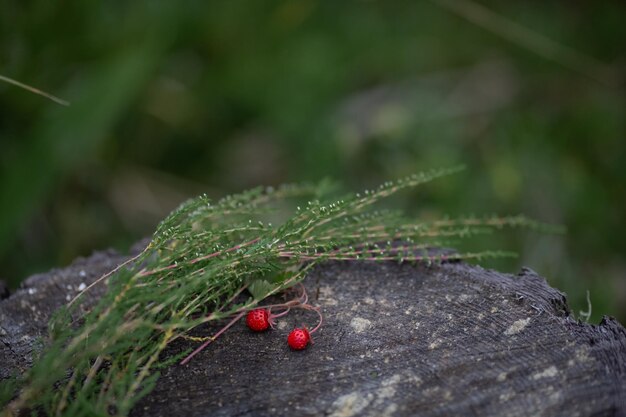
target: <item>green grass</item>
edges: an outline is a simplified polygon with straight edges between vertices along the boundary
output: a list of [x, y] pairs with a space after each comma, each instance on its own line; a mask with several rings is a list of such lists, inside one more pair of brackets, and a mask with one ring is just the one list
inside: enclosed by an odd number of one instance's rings
[[[60, 416], [107, 415], [126, 416], [141, 397], [150, 392], [159, 376], [159, 370], [184, 358], [183, 365], [266, 298], [299, 284], [313, 267], [327, 260], [351, 262], [420, 262], [429, 264], [446, 260], [479, 260], [511, 256], [511, 252], [475, 249], [470, 252], [439, 253], [427, 251], [434, 246], [446, 247], [451, 239], [460, 240], [512, 227], [543, 231], [555, 230], [554, 226], [545, 225], [521, 216], [424, 220], [407, 218], [399, 211], [374, 209], [377, 203], [399, 192], [421, 186], [441, 177], [460, 172], [460, 167], [420, 173], [337, 199], [324, 192], [325, 186], [297, 185], [259, 187], [215, 201], [204, 195], [185, 201], [159, 224], [145, 249], [95, 281], [55, 314], [49, 324], [50, 337], [29, 371], [18, 377], [19, 395], [11, 399], [14, 382], [0, 383], [0, 406], [8, 416], [25, 407]], [[186, 338], [195, 327], [229, 317], [230, 322], [190, 353], [185, 351], [180, 357], [161, 357], [166, 347], [178, 338]], [[109, 290], [88, 313], [82, 314], [78, 324], [75, 316], [80, 308], [74, 303], [94, 286], [102, 285], [106, 278]], [[276, 226], [263, 218], [294, 197], [309, 197], [307, 203], [294, 208], [288, 219]], [[273, 307], [318, 309], [308, 303], [304, 286], [296, 304], [282, 303]]]
[[[177, 4], [161, 1], [93, 5], [71, 0], [60, 8], [43, 1], [4, 4], [0, 16], [0, 73], [72, 102], [68, 108], [6, 83], [0, 85], [0, 278], [15, 286], [29, 274], [65, 264], [96, 249], [113, 246], [122, 250], [152, 231], [160, 219], [185, 198], [205, 192], [215, 197], [260, 184], [339, 179], [344, 190], [363, 188], [429, 168], [465, 164], [465, 174], [391, 201], [394, 206], [425, 218], [444, 215], [524, 213], [530, 217], [567, 226], [566, 236], [532, 237], [516, 233], [487, 238], [487, 246], [515, 250], [522, 256], [516, 260], [501, 260], [487, 265], [515, 273], [524, 264], [546, 276], [551, 284], [566, 292], [575, 311], [587, 309], [586, 290], [590, 290], [594, 321], [609, 313], [626, 322], [624, 217], [625, 143], [623, 72], [626, 5], [621, 2], [579, 3], [479, 2], [497, 14], [486, 22], [467, 14], [467, 2], [323, 2], [307, 0], [247, 2], [238, 1]], [[519, 35], [511, 21], [525, 28]]]

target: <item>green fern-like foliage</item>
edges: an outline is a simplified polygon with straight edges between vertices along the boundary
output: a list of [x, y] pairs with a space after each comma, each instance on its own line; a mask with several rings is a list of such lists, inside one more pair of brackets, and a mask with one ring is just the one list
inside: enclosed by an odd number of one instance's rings
[[[236, 315], [252, 308], [269, 296], [293, 286], [302, 280], [310, 268], [325, 260], [368, 261], [440, 261], [445, 255], [428, 255], [427, 248], [446, 244], [451, 239], [459, 239], [508, 226], [543, 228], [540, 224], [520, 216], [510, 217], [447, 219], [429, 222], [412, 222], [396, 212], [372, 209], [375, 203], [403, 189], [413, 187], [459, 170], [451, 169], [423, 173], [330, 203], [322, 200], [318, 186], [284, 186], [277, 189], [258, 188], [222, 199], [214, 204], [204, 195], [184, 203], [161, 222], [145, 250], [94, 284], [99, 285], [108, 278], [108, 292], [96, 306], [77, 322], [74, 301], [58, 313], [50, 324], [50, 341], [30, 371], [18, 380], [19, 391], [13, 400], [5, 404], [4, 415], [11, 415], [24, 408], [62, 416], [90, 416], [127, 415], [135, 403], [152, 389], [158, 376], [158, 369], [182, 359], [163, 357], [162, 352], [173, 341], [187, 335], [190, 330], [201, 324]], [[257, 220], [275, 201], [305, 194], [318, 196], [304, 207], [299, 207], [290, 219], [276, 227]], [[480, 259], [486, 257], [511, 256], [506, 251], [446, 254], [447, 259]], [[236, 304], [242, 297], [246, 292], [250, 295], [245, 302]]]

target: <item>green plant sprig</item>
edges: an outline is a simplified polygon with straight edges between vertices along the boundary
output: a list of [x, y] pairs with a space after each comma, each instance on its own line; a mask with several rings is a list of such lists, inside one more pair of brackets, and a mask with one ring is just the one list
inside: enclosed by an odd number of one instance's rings
[[[399, 212], [370, 209], [375, 203], [401, 190], [419, 185], [459, 171], [455, 168], [428, 172], [384, 184], [377, 189], [328, 203], [322, 200], [324, 187], [289, 185], [275, 189], [259, 187], [239, 194], [226, 197], [213, 204], [205, 195], [186, 201], [159, 224], [148, 246], [140, 253], [94, 283], [86, 291], [108, 279], [108, 291], [93, 309], [76, 322], [76, 299], [72, 301], [51, 320], [48, 344], [29, 371], [19, 379], [19, 394], [4, 407], [4, 416], [16, 415], [19, 409], [28, 408], [59, 416], [88, 416], [127, 415], [135, 403], [152, 389], [159, 375], [158, 370], [181, 359], [186, 352], [175, 358], [161, 357], [165, 348], [177, 338], [188, 338], [189, 331], [202, 324], [243, 314], [268, 297], [298, 284], [312, 267], [325, 260], [368, 261], [439, 261], [511, 256], [509, 252], [493, 251], [429, 254], [427, 248], [446, 245], [451, 238], [460, 239], [506, 227], [523, 227], [542, 230], [548, 227], [520, 216], [452, 219], [423, 222], [408, 221]], [[274, 203], [286, 198], [312, 194], [315, 198], [276, 228], [258, 218]], [[244, 302], [235, 303], [246, 290], [250, 295]]]

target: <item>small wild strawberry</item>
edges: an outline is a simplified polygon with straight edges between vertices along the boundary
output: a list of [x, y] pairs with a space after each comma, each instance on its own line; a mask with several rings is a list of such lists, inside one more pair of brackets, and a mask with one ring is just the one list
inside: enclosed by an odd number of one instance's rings
[[247, 325], [250, 329], [254, 331], [259, 332], [266, 330], [270, 327], [270, 317], [267, 309], [258, 308], [260, 309], [255, 309], [248, 312], [246, 320]]
[[306, 328], [296, 328], [289, 334], [287, 342], [290, 347], [295, 350], [301, 350], [305, 349], [311, 340], [309, 332]]

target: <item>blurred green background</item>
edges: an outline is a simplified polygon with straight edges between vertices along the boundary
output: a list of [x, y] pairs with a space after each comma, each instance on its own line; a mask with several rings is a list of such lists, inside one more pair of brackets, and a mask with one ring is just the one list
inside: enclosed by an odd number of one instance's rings
[[586, 290], [590, 290], [594, 322], [607, 313], [626, 323], [626, 222], [624, 218], [626, 163], [624, 71], [625, 67], [626, 3], [619, 1], [587, 2], [469, 2], [464, 0], [331, 2], [307, 0], [279, 1], [98, 2], [70, 0], [62, 3], [2, 1], [0, 17], [0, 73], [71, 101], [67, 108], [6, 83], [0, 83], [0, 277], [14, 287], [29, 274], [67, 264], [75, 258], [109, 246], [122, 250], [152, 231], [158, 221], [185, 198], [204, 192], [216, 198], [251, 186], [334, 178], [346, 189], [356, 190], [426, 169], [466, 164], [465, 173], [440, 180], [392, 202], [417, 216], [524, 213], [536, 219], [568, 226], [566, 236], [539, 235], [516, 230], [476, 242], [479, 247], [519, 251], [520, 259], [488, 262], [484, 265], [515, 273], [524, 264], [546, 276], [551, 284], [566, 292], [574, 312], [587, 309]]

